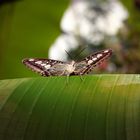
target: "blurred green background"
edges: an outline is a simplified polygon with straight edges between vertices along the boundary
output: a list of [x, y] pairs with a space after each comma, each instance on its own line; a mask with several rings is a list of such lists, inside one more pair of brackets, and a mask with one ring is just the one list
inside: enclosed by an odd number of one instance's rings
[[33, 0], [22, 0], [17, 2], [2, 4], [0, 7], [0, 79], [12, 78], [34, 76], [39, 76], [26, 69], [26, 68], [22, 63], [22, 59], [28, 57], [45, 57], [45, 59], [48, 55], [48, 49], [55, 39], [60, 33], [59, 23], [62, 15], [64, 11], [68, 5], [69, 1], [65, 0], [54, 0], [56, 1], [48, 0], [39, 0], [41, 1]]
[[[64, 0], [54, 0], [56, 1], [48, 0], [42, 0], [38, 1], [34, 0], [23, 0], [12, 2], [7, 2], [3, 0], [0, 6], [0, 79], [5, 79], [22, 77], [26, 77], [39, 76], [28, 70], [21, 62], [23, 58], [30, 57], [42, 57], [47, 58], [48, 54], [48, 50], [50, 46], [55, 40], [60, 33], [60, 21], [63, 14], [65, 10], [69, 5], [70, 1]], [[117, 55], [118, 57], [123, 56], [116, 63], [118, 67], [126, 65], [128, 70], [127, 73], [140, 73], [140, 67], [139, 65], [140, 61], [140, 5], [135, 3], [138, 0], [122, 0], [122, 2], [127, 9], [129, 13], [129, 18], [127, 22], [127, 26], [129, 31], [129, 34], [123, 36], [118, 34], [120, 37], [120, 45], [123, 41], [124, 46], [121, 50], [121, 53], [119, 50]], [[123, 73], [123, 70], [119, 70], [115, 73]], [[122, 54], [122, 49], [124, 50], [125, 54]], [[131, 67], [129, 70], [129, 65]]]

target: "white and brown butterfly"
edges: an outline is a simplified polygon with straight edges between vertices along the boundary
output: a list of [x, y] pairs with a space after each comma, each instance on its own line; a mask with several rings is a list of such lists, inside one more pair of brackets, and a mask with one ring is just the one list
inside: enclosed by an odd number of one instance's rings
[[35, 72], [36, 72], [42, 75], [43, 76], [64, 76], [79, 75], [83, 75], [87, 74], [96, 66], [100, 64], [106, 59], [111, 56], [112, 52], [112, 50], [110, 49], [105, 49], [107, 50], [100, 51], [90, 55], [82, 60], [82, 61], [77, 62], [75, 61], [68, 62], [64, 62], [56, 60], [40, 58], [27, 58], [23, 60], [23, 63], [29, 68]]

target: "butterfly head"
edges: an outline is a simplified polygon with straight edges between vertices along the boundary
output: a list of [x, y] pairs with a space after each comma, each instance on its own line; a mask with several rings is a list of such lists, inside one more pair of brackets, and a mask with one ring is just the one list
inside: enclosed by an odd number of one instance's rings
[[66, 69], [66, 70], [69, 74], [74, 72], [75, 68], [75, 64], [76, 62], [75, 61], [71, 61], [70, 64], [67, 64]]

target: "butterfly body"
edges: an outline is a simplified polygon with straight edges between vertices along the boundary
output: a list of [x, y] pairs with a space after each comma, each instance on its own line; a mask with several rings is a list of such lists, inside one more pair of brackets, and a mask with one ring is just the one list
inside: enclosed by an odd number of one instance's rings
[[82, 60], [83, 61], [78, 62], [74, 61], [68, 62], [64, 62], [56, 60], [49, 59], [33, 58], [27, 58], [23, 60], [23, 62], [27, 67], [36, 72], [42, 75], [43, 76], [62, 76], [79, 75], [83, 75], [87, 74], [97, 65], [101, 63], [106, 59], [112, 54], [112, 50], [110, 49], [105, 49], [107, 50], [100, 51], [89, 56]]

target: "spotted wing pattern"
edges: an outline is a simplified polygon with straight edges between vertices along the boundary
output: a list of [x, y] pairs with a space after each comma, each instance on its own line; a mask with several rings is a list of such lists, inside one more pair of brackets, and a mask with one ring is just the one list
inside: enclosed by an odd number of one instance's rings
[[65, 70], [65, 64], [66, 66], [65, 62], [54, 60], [49, 59], [33, 58], [27, 58], [23, 60], [23, 64], [25, 64], [28, 68], [37, 73], [38, 73], [43, 76], [51, 76], [62, 75]]
[[54, 60], [49, 59], [33, 58], [27, 58], [23, 60], [23, 63], [29, 68], [35, 72], [36, 72], [42, 75], [43, 76], [55, 76], [68, 75], [66, 76], [73, 75], [81, 75], [88, 74], [93, 68], [101, 63], [106, 59], [112, 54], [112, 50], [110, 49], [105, 49], [107, 50], [100, 51], [89, 56], [82, 60], [83, 61], [77, 62], [73, 61], [71, 62], [65, 62]]
[[87, 57], [83, 60], [79, 62], [78, 61], [75, 65], [75, 70], [73, 75], [81, 75], [88, 74], [92, 69], [93, 71], [93, 68], [100, 64], [106, 59], [111, 56], [112, 52], [112, 50], [110, 49], [105, 49], [107, 50], [100, 51], [93, 54]]

